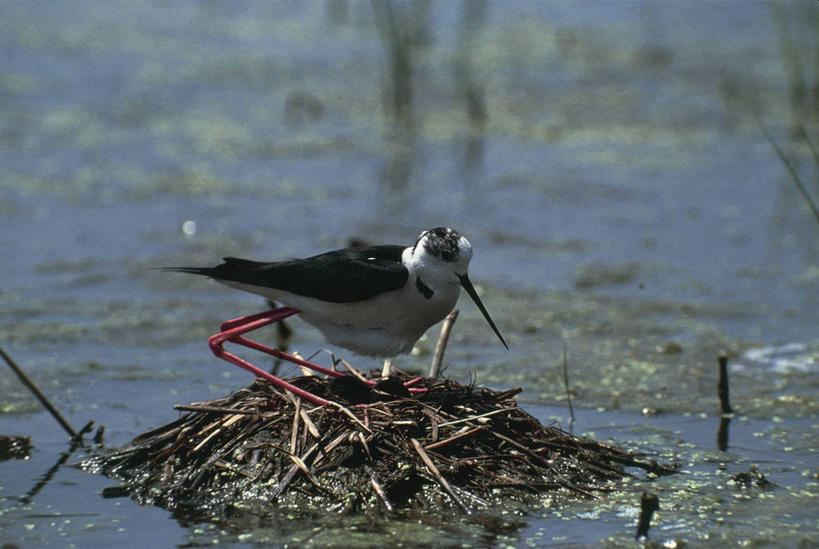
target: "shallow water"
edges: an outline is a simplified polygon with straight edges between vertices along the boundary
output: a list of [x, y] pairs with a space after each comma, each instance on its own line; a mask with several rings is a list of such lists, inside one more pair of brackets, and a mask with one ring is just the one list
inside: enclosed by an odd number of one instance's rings
[[[36, 452], [30, 461], [3, 464], [9, 480], [3, 491], [25, 497], [23, 502], [8, 497], [2, 517], [5, 538], [33, 546], [71, 543], [83, 547], [124, 543], [130, 546], [200, 544], [217, 543], [241, 548], [263, 544], [323, 547], [444, 546], [575, 546], [598, 545], [631, 547], [639, 511], [640, 494], [645, 490], [659, 495], [660, 511], [653, 519], [650, 538], [669, 547], [684, 543], [715, 547], [738, 543], [771, 543], [784, 546], [815, 539], [816, 461], [817, 426], [813, 420], [761, 420], [738, 416], [727, 428], [729, 449], [719, 452], [716, 443], [719, 418], [672, 414], [647, 417], [635, 413], [576, 410], [575, 431], [647, 453], [680, 466], [680, 473], [657, 479], [636, 478], [622, 483], [619, 489], [596, 500], [574, 500], [563, 494], [544, 498], [542, 507], [523, 511], [514, 507], [480, 511], [470, 517], [420, 517], [411, 513], [389, 520], [328, 517], [320, 522], [308, 524], [275, 514], [265, 522], [238, 520], [210, 523], [169, 513], [153, 507], [140, 507], [128, 499], [102, 499], [100, 491], [117, 483], [64, 465], [42, 487], [38, 486], [66, 446], [55, 443]], [[766, 488], [741, 486], [730, 478], [756, 465], [775, 486]], [[557, 421], [568, 427], [569, 417], [566, 408], [529, 404], [526, 408], [544, 422]], [[35, 426], [44, 434], [60, 435], [46, 422]]]
[[[249, 382], [246, 373], [225, 367], [209, 354], [204, 340], [224, 319], [261, 310], [260, 300], [204, 281], [157, 271], [163, 265], [210, 264], [225, 254], [268, 259], [306, 255], [345, 245], [350, 237], [409, 244], [423, 228], [447, 223], [467, 233], [476, 250], [470, 274], [513, 350], [502, 349], [471, 304], [465, 302], [447, 353], [447, 375], [500, 388], [522, 385], [527, 406], [542, 419], [566, 413], [563, 406], [562, 349], [566, 342], [572, 398], [582, 417], [574, 429], [659, 453], [679, 451], [700, 484], [686, 488], [684, 475], [632, 487], [605, 504], [583, 502], [514, 519], [500, 538], [468, 523], [446, 539], [534, 545], [628, 544], [636, 518], [630, 514], [643, 488], [660, 493], [662, 537], [694, 542], [713, 529], [716, 543], [816, 541], [817, 523], [803, 512], [816, 498], [816, 435], [819, 341], [819, 242], [815, 220], [758, 128], [757, 115], [794, 161], [814, 199], [818, 199], [817, 169], [804, 142], [789, 139], [795, 108], [790, 100], [783, 35], [805, 52], [817, 50], [816, 5], [808, 3], [775, 8], [763, 3], [598, 3], [593, 10], [563, 3], [479, 4], [434, 3], [414, 27], [412, 124], [384, 112], [391, 82], [390, 63], [367, 1], [304, 4], [177, 2], [158, 5], [30, 2], [0, 6], [0, 280], [0, 342], [78, 428], [91, 418], [106, 426], [106, 442], [114, 446], [177, 416], [171, 405], [219, 397]], [[29, 505], [17, 502], [66, 449], [63, 434], [10, 373], [0, 375], [0, 433], [32, 435], [37, 450], [30, 461], [0, 464], [1, 540], [27, 546], [105, 541], [134, 546], [211, 540], [250, 545], [275, 530], [246, 538], [215, 525], [181, 525], [166, 513], [97, 495], [110, 481], [63, 467]], [[735, 418], [729, 453], [715, 451], [716, 355], [729, 353]], [[780, 489], [725, 497], [725, 477], [755, 463]], [[324, 346], [318, 333], [294, 320], [291, 346], [308, 355]], [[434, 329], [398, 367], [427, 368], [436, 333]], [[462, 88], [482, 89], [487, 115], [483, 122], [466, 114]], [[408, 29], [412, 18], [404, 4], [395, 7], [397, 24]], [[419, 533], [395, 524], [395, 539], [417, 539]], [[810, 135], [819, 142], [809, 114], [801, 113]], [[637, 415], [644, 407], [664, 412], [649, 419]], [[785, 36], [776, 21], [784, 13], [790, 29]]]

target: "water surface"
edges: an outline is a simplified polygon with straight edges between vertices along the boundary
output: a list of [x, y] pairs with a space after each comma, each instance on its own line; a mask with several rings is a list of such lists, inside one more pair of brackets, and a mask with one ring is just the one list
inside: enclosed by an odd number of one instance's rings
[[[221, 3], [187, 1], [161, 4], [10, 2], [0, 7], [0, 274], [0, 341], [78, 428], [91, 418], [106, 426], [106, 443], [115, 446], [176, 417], [171, 405], [219, 397], [250, 382], [246, 374], [211, 357], [204, 340], [225, 319], [262, 309], [259, 299], [198, 279], [156, 271], [161, 265], [209, 265], [226, 254], [265, 259], [303, 256], [346, 245], [352, 236], [387, 243], [411, 243], [424, 228], [450, 224], [468, 235], [476, 251], [470, 273], [512, 350], [504, 351], [471, 304], [465, 301], [447, 355], [447, 375], [500, 388], [523, 386], [522, 400], [544, 421], [557, 414], [567, 422], [562, 366], [565, 341], [574, 406], [582, 411], [575, 430], [686, 462], [701, 483], [686, 488], [687, 476], [631, 486], [607, 502], [581, 502], [513, 518], [502, 536], [468, 523], [447, 539], [489, 544], [575, 545], [628, 544], [637, 518], [631, 514], [643, 489], [659, 492], [662, 509], [656, 538], [701, 543], [816, 541], [816, 521], [803, 513], [816, 499], [816, 431], [819, 341], [819, 231], [804, 202], [758, 128], [758, 118], [790, 155], [816, 200], [817, 169], [804, 142], [791, 139], [794, 119], [803, 120], [816, 144], [815, 118], [790, 99], [787, 40], [800, 52], [817, 51], [816, 6], [812, 3], [771, 6], [762, 2], [594, 3], [594, 9], [561, 3], [401, 3], [392, 9], [410, 59], [412, 99], [398, 115], [390, 107], [394, 65], [369, 2]], [[10, 373], [0, 376], [0, 433], [32, 435], [36, 449], [31, 461], [0, 464], [2, 541], [27, 546], [105, 542], [137, 546], [218, 540], [237, 545], [302, 539], [292, 527], [255, 532], [250, 538], [220, 525], [178, 522], [163, 511], [98, 497], [109, 481], [63, 466], [29, 504], [19, 501], [67, 448], [64, 435]], [[716, 357], [722, 351], [729, 354], [737, 419], [729, 453], [715, 451]], [[780, 490], [724, 493], [727, 477], [756, 463]], [[326, 346], [316, 331], [295, 320], [292, 347], [308, 355]], [[435, 328], [398, 367], [426, 369], [437, 332]], [[467, 109], [466, 89], [482, 100], [485, 116]], [[416, 539], [418, 533], [387, 522], [396, 539]], [[638, 415], [644, 407], [663, 412], [649, 419]], [[806, 76], [813, 60], [802, 53]]]

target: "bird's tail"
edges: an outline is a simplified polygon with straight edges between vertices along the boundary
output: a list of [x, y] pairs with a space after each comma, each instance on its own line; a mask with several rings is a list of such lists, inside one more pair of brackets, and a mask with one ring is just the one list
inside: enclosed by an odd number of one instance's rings
[[213, 276], [213, 268], [186, 267], [162, 267], [158, 269], [164, 272], [175, 272], [193, 274], [201, 275], [206, 276]]

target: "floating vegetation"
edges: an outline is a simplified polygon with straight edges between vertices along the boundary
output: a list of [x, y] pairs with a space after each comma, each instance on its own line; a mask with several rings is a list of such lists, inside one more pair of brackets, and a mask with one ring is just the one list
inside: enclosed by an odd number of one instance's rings
[[[106, 492], [110, 495], [129, 494], [139, 502], [216, 517], [244, 508], [262, 513], [266, 506], [305, 512], [322, 510], [346, 513], [377, 509], [388, 512], [404, 509], [431, 511], [460, 508], [465, 514], [512, 498], [518, 501], [557, 491], [588, 497], [616, 489], [618, 480], [632, 475], [625, 468], [638, 468], [657, 475], [672, 473], [674, 469], [630, 452], [568, 433], [555, 426], [545, 426], [520, 408], [513, 398], [521, 389], [500, 391], [438, 379], [422, 379], [413, 387], [427, 389], [413, 398], [372, 390], [351, 375], [340, 392], [336, 383], [310, 376], [289, 380], [302, 388], [336, 401], [330, 406], [311, 406], [257, 378], [253, 385], [222, 399], [176, 407], [186, 413], [175, 421], [138, 436], [130, 447], [89, 457], [83, 463], [84, 468], [123, 480], [123, 484]], [[398, 393], [407, 391], [401, 383], [392, 382]]]

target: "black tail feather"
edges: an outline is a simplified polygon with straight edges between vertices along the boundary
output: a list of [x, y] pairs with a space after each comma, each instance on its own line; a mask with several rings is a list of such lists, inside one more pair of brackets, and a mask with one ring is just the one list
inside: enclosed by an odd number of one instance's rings
[[206, 276], [213, 276], [213, 268], [184, 267], [162, 267], [158, 269], [164, 272], [175, 272], [193, 274], [201, 275]]

